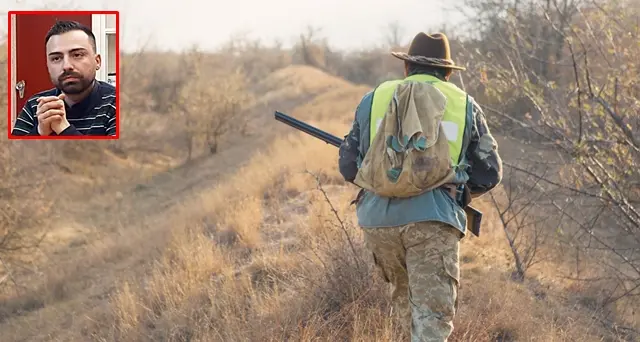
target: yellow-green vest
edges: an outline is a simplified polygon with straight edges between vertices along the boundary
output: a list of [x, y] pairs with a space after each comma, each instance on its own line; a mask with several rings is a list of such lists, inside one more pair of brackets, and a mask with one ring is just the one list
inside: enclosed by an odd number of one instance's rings
[[457, 167], [459, 163], [463, 140], [466, 118], [467, 94], [462, 90], [452, 83], [442, 81], [435, 76], [419, 74], [421, 75], [413, 75], [400, 80], [395, 80], [387, 81], [381, 84], [374, 90], [373, 99], [370, 115], [370, 143], [372, 143], [374, 138], [387, 110], [397, 85], [404, 82], [410, 81], [427, 82], [431, 83], [446, 96], [447, 100], [445, 111], [442, 122], [448, 140], [452, 166]]

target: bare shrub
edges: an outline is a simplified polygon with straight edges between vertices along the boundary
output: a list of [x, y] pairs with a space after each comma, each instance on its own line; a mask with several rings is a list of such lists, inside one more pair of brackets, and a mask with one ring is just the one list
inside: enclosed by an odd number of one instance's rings
[[248, 123], [248, 116], [242, 114], [251, 103], [251, 98], [247, 91], [246, 76], [240, 69], [234, 69], [215, 75], [203, 72], [204, 55], [196, 50], [184, 57], [190, 73], [188, 80], [180, 90], [177, 99], [170, 107], [179, 126], [183, 130], [185, 142], [188, 150], [187, 160], [191, 160], [198, 143], [204, 144], [211, 155], [217, 153], [221, 141], [229, 134], [244, 134]]
[[218, 53], [220, 56], [224, 56], [225, 63], [232, 64], [245, 72], [245, 76], [252, 81], [258, 81], [263, 79], [276, 70], [292, 64], [292, 57], [290, 53], [282, 47], [282, 42], [275, 42], [272, 46], [268, 46], [257, 40], [253, 40], [244, 35], [235, 35], [230, 38], [227, 43], [223, 44]]
[[549, 217], [542, 214], [545, 210], [540, 204], [542, 198], [548, 195], [540, 185], [540, 178], [523, 173], [516, 169], [512, 169], [508, 174], [502, 186], [489, 194], [490, 199], [498, 213], [501, 225], [510, 249], [512, 253], [515, 270], [512, 274], [512, 279], [520, 282], [524, 281], [528, 269], [542, 261], [548, 258], [545, 248], [555, 233], [554, 224]]
[[[29, 263], [38, 256], [37, 250], [44, 235], [42, 231], [37, 229], [39, 225], [43, 223], [43, 219], [50, 211], [50, 202], [43, 197], [44, 182], [40, 180], [34, 181], [33, 174], [28, 171], [30, 165], [26, 165], [19, 154], [19, 148], [5, 138], [8, 122], [3, 118], [0, 122], [0, 131], [4, 135], [0, 142], [0, 187], [0, 291], [5, 286], [10, 285], [10, 289], [20, 291], [25, 285], [16, 280], [16, 274], [34, 272]], [[0, 92], [7, 95], [7, 45], [3, 44], [0, 48]], [[7, 108], [7, 100], [6, 96], [0, 96], [0, 107]]]
[[[534, 178], [526, 186], [537, 183], [544, 195], [537, 191], [527, 194], [528, 200], [536, 202], [535, 220], [546, 219], [556, 223], [547, 228], [556, 230], [562, 253], [567, 260], [578, 258], [590, 268], [589, 276], [575, 269], [555, 274], [591, 283], [598, 295], [598, 306], [612, 310], [602, 314], [609, 319], [617, 315], [621, 321], [633, 316], [629, 308], [638, 304], [636, 299], [640, 294], [640, 262], [636, 256], [640, 251], [640, 212], [637, 206], [640, 157], [638, 109], [637, 56], [640, 52], [637, 20], [640, 14], [637, 1], [563, 1], [506, 2], [474, 1], [468, 4], [480, 12], [477, 20], [473, 20], [479, 36], [478, 40], [466, 42], [466, 58], [473, 60], [472, 71], [477, 74], [466, 85], [476, 93], [496, 126], [500, 123], [500, 132], [515, 138], [520, 153], [532, 159], [526, 168], [508, 164], [508, 168], [524, 170]], [[626, 304], [624, 311], [616, 302], [622, 298]], [[638, 322], [631, 319], [628, 323], [637, 329]], [[543, 171], [534, 169], [535, 165], [544, 165]]]

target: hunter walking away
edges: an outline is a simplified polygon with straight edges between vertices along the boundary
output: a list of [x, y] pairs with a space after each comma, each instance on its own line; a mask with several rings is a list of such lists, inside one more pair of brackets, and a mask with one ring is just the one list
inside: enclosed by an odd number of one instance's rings
[[[452, 61], [448, 37], [442, 33], [428, 34], [421, 32], [414, 37], [407, 53], [395, 52], [391, 54], [404, 62], [405, 78], [382, 83], [363, 97], [356, 110], [354, 121], [339, 150], [339, 168], [344, 179], [364, 188], [358, 195], [356, 206], [358, 222], [364, 232], [367, 245], [384, 280], [390, 283], [394, 313], [400, 317], [412, 341], [446, 342], [453, 330], [453, 320], [459, 304], [460, 263], [459, 250], [460, 241], [466, 233], [467, 219], [464, 209], [471, 200], [488, 192], [500, 183], [502, 176], [502, 163], [495, 140], [491, 134], [482, 110], [472, 97], [449, 81], [452, 73], [466, 70]], [[428, 160], [425, 166], [419, 166], [420, 158]]]

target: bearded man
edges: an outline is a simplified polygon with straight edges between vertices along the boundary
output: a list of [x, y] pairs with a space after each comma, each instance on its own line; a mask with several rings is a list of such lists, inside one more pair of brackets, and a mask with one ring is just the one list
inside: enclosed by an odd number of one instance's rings
[[98, 136], [116, 136], [116, 94], [114, 86], [96, 79], [96, 72], [101, 67], [101, 56], [97, 53], [95, 36], [89, 28], [75, 21], [59, 21], [54, 24], [45, 37], [45, 47], [48, 73], [54, 88], [37, 93], [28, 99], [17, 118], [12, 132], [13, 136], [77, 136], [81, 135]]

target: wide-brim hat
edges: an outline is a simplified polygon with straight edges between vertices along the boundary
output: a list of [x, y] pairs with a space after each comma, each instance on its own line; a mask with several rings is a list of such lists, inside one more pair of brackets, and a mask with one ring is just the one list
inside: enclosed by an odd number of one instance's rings
[[451, 57], [450, 46], [449, 41], [446, 35], [442, 33], [428, 34], [421, 32], [414, 37], [407, 53], [401, 52], [390, 52], [395, 57], [413, 63], [421, 65], [445, 68], [457, 70], [466, 70], [466, 68], [455, 64]]

